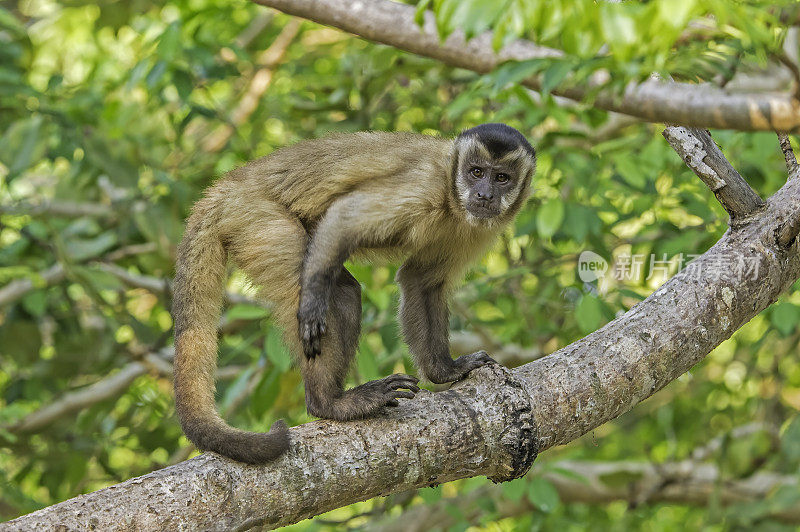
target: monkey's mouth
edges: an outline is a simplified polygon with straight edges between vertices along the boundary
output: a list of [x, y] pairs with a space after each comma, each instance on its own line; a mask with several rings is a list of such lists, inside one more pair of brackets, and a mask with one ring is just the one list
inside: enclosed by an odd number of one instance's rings
[[499, 208], [490, 204], [487, 204], [475, 202], [471, 202], [467, 207], [468, 212], [472, 215], [477, 218], [485, 219], [492, 218], [500, 214]]

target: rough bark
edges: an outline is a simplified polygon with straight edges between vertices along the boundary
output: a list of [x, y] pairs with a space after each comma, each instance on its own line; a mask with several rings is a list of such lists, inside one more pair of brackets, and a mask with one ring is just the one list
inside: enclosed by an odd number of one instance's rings
[[[496, 366], [476, 370], [469, 379], [439, 393], [422, 392], [413, 400], [379, 418], [346, 423], [318, 421], [291, 429], [291, 451], [273, 463], [262, 466], [245, 466], [209, 453], [177, 465], [37, 511], [0, 527], [13, 530], [65, 528], [123, 530], [181, 529], [224, 530], [285, 525], [348, 504], [381, 495], [477, 475], [503, 480], [525, 474], [537, 452], [568, 442], [623, 413], [685, 372], [745, 323], [769, 305], [800, 276], [800, 257], [796, 235], [786, 242], [781, 239], [782, 230], [800, 220], [800, 179], [792, 178], [746, 224], [730, 229], [713, 247], [630, 311], [588, 336], [555, 353], [510, 371]], [[737, 272], [737, 264], [747, 265], [748, 271]]]
[[208, 453], [177, 465], [35, 512], [0, 526], [12, 530], [82, 529], [123, 530], [244, 530], [256, 526], [271, 527], [286, 525], [348, 503], [400, 490], [426, 486], [468, 476], [486, 475], [501, 481], [525, 473], [536, 455], [531, 405], [511, 371], [497, 366], [480, 369], [479, 376], [438, 394], [422, 391], [414, 401], [387, 412], [387, 416], [366, 421], [342, 423], [319, 421], [293, 428], [290, 452], [268, 466], [248, 466]]
[[[465, 42], [462, 32], [455, 32], [444, 41], [440, 41], [432, 14], [426, 13], [423, 29], [414, 21], [415, 7], [387, 0], [255, 0], [260, 4], [323, 24], [332, 26], [365, 38], [424, 56], [434, 58], [448, 64], [482, 73], [491, 71], [504, 61], [563, 56], [561, 51], [537, 45], [529, 41], [517, 40], [495, 54], [491, 46], [492, 33], [487, 33]], [[737, 93], [706, 84], [702, 85], [657, 81], [629, 85], [623, 95], [602, 91], [591, 100], [593, 106], [655, 122], [676, 123], [691, 127], [754, 130], [800, 131], [800, 102], [791, 94], [765, 92]], [[552, 90], [553, 94], [579, 101], [584, 99], [590, 90], [587, 86], [562, 86]], [[535, 77], [522, 81], [524, 85], [535, 90], [540, 89], [540, 79]]]

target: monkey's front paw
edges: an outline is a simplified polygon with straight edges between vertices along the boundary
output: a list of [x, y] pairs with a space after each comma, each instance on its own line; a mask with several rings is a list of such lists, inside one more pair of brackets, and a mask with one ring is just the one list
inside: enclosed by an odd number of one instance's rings
[[305, 355], [308, 359], [312, 359], [321, 353], [321, 342], [322, 336], [327, 332], [325, 317], [324, 313], [318, 311], [318, 309], [311, 308], [303, 309], [302, 306], [298, 313], [299, 334]]

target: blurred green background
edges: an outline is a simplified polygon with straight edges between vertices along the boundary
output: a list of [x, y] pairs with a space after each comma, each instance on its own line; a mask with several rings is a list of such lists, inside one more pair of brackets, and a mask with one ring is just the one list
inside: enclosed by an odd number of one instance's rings
[[[784, 88], [797, 83], [778, 66], [793, 58], [779, 3], [690, 1], [639, 3], [425, 1], [419, 9], [433, 8], [443, 35], [459, 27], [470, 34], [496, 28], [496, 46], [521, 35], [565, 51], [564, 58], [505, 65], [487, 77], [447, 66], [237, 0], [30, 1], [0, 2], [0, 520], [9, 518], [166, 466], [194, 455], [175, 418], [170, 381], [171, 331], [169, 280], [188, 208], [215, 176], [284, 145], [337, 131], [396, 130], [448, 135], [486, 121], [504, 121], [526, 133], [540, 153], [533, 195], [514, 225], [465, 280], [451, 304], [454, 347], [466, 349], [485, 347], [510, 367], [545, 355], [589, 333], [643, 299], [664, 281], [664, 259], [670, 276], [689, 255], [703, 253], [727, 228], [727, 214], [660, 136], [662, 126], [643, 123], [549, 96], [546, 91], [565, 83], [580, 83], [601, 70], [611, 73], [606, 86], [619, 89], [654, 72], [680, 80], [735, 84], [739, 72]], [[482, 477], [360, 503], [293, 526], [297, 531], [364, 527], [409, 529], [423, 515], [426, 529], [684, 530], [794, 529], [800, 520], [785, 517], [800, 505], [800, 359], [800, 293], [792, 293], [750, 322], [690, 372], [629, 413], [570, 444], [543, 454], [527, 477], [495, 488]], [[218, 398], [223, 415], [235, 426], [263, 431], [281, 416], [292, 425], [307, 422], [301, 381], [263, 307], [254, 303], [248, 282], [234, 270], [228, 290], [241, 295], [225, 310], [220, 335]], [[363, 335], [350, 384], [401, 371], [414, 371], [396, 324], [395, 268], [348, 264], [364, 288]], [[735, 166], [765, 198], [787, 177], [774, 133], [712, 132]], [[651, 464], [657, 472], [692, 458], [719, 473], [693, 504], [664, 501], [664, 490], [681, 482], [667, 474], [653, 487], [627, 465]], [[584, 284], [577, 276], [578, 255], [589, 249], [613, 264], [626, 255], [644, 256], [643, 275]], [[563, 490], [558, 478], [587, 486], [590, 466], [611, 467], [594, 479], [618, 495], [588, 503]], [[727, 505], [731, 485], [770, 472], [782, 479], [759, 497], [746, 497]], [[516, 83], [531, 73], [543, 74], [545, 93], [536, 95]]]

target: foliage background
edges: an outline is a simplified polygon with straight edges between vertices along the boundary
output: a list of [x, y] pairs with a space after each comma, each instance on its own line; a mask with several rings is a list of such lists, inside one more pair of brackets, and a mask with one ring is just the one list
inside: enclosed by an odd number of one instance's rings
[[[786, 38], [777, 13], [756, 2], [682, 1], [597, 5], [593, 2], [482, 2], [426, 1], [419, 9], [433, 8], [443, 35], [458, 27], [472, 34], [496, 27], [498, 44], [521, 35], [567, 52], [563, 58], [506, 65], [486, 77], [452, 68], [312, 24], [297, 22], [241, 0], [27, 1], [0, 3], [0, 289], [27, 287], [0, 302], [0, 516], [3, 520], [180, 461], [193, 453], [174, 416], [169, 369], [171, 334], [169, 280], [188, 208], [215, 176], [284, 145], [336, 131], [403, 130], [449, 135], [481, 122], [504, 121], [528, 134], [540, 154], [534, 194], [516, 223], [469, 276], [453, 301], [451, 330], [476, 332], [485, 346], [521, 345], [511, 365], [554, 351], [592, 331], [642, 299], [664, 281], [663, 276], [586, 284], [577, 278], [577, 255], [589, 249], [610, 261], [631, 252], [655, 260], [671, 258], [670, 275], [684, 256], [704, 252], [727, 228], [725, 212], [661, 137], [660, 128], [549, 97], [545, 91], [562, 83], [581, 82], [601, 70], [613, 73], [607, 84], [616, 88], [651, 74], [726, 83], [737, 69], [780, 81], [773, 64]], [[542, 472], [557, 472], [559, 459], [661, 463], [689, 458], [694, 449], [721, 435], [723, 443], [710, 457], [726, 479], [745, 478], [763, 469], [797, 477], [800, 464], [800, 364], [798, 360], [800, 294], [794, 293], [749, 323], [690, 373], [626, 415], [567, 446], [545, 453], [527, 477], [502, 486], [502, 500], [529, 499], [533, 507], [519, 515], [503, 515], [494, 497], [478, 498], [479, 515], [467, 517], [458, 500], [488, 481], [473, 479], [354, 505], [294, 526], [299, 530], [366, 525], [445, 498], [452, 529], [585, 528], [669, 530], [688, 527], [726, 530], [746, 526], [789, 527], [768, 517], [778, 509], [800, 504], [798, 488], [781, 489], [767, 498], [726, 508], [714, 500], [701, 507], [651, 502], [642, 494], [604, 505], [562, 501]], [[262, 431], [281, 416], [293, 424], [307, 422], [300, 379], [263, 307], [242, 301], [227, 307], [221, 333], [219, 403], [234, 425]], [[363, 335], [351, 383], [413, 369], [396, 324], [397, 289], [391, 281], [396, 268], [349, 265], [364, 289]], [[781, 185], [786, 174], [774, 134], [719, 131], [714, 138], [754, 188], [766, 197]], [[97, 395], [33, 431], [19, 428], [31, 413], [133, 367], [145, 368], [110, 395]], [[545, 79], [543, 96], [523, 89], [515, 82], [538, 71]], [[229, 291], [254, 296], [245, 279], [233, 271]], [[733, 428], [756, 424], [744, 437], [728, 437]], [[635, 486], [635, 477], [608, 479]]]

